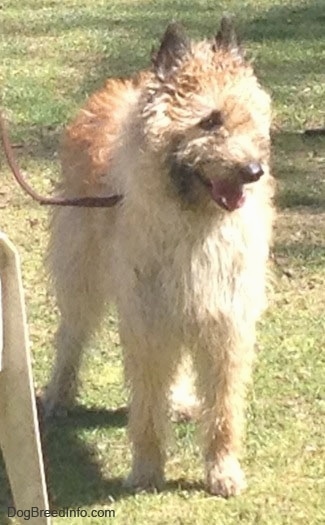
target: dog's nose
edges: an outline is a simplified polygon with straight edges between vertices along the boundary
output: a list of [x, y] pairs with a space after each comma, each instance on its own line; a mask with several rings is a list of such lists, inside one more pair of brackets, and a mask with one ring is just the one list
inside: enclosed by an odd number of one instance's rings
[[253, 182], [258, 181], [263, 174], [264, 174], [264, 171], [260, 163], [256, 162], [251, 162], [241, 168], [240, 172], [243, 184], [244, 183], [249, 183]]

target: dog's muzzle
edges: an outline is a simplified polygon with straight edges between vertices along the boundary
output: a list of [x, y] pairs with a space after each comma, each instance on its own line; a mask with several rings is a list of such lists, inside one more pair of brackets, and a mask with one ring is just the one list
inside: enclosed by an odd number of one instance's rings
[[200, 169], [178, 161], [174, 158], [170, 168], [171, 177], [177, 187], [180, 194], [184, 196], [189, 195], [192, 187], [193, 179], [199, 180], [203, 186], [207, 189], [212, 199], [222, 208], [227, 211], [233, 211], [243, 206], [245, 202], [246, 198], [244, 186], [251, 183], [256, 182], [261, 178], [264, 173], [262, 165], [258, 162], [253, 161], [247, 164], [238, 167], [235, 174], [225, 178], [208, 178], [204, 176]]
[[261, 164], [257, 162], [252, 162], [238, 168], [236, 175], [226, 178], [207, 179], [202, 174], [197, 171], [195, 172], [201, 182], [208, 190], [213, 200], [226, 211], [233, 211], [245, 205], [246, 197], [244, 185], [256, 182], [265, 174]]

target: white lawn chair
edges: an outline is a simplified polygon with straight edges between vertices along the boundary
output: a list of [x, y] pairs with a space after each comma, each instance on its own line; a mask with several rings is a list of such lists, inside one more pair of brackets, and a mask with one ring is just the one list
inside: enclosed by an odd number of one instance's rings
[[[12, 491], [15, 508], [21, 510], [27, 510], [33, 507], [44, 510], [49, 509], [45, 478], [32, 376], [30, 355], [28, 345], [27, 327], [19, 260], [17, 250], [4, 234], [0, 233], [0, 281], [1, 285], [0, 306], [0, 444]], [[50, 525], [50, 518], [44, 517], [33, 517], [27, 522], [31, 525]], [[25, 524], [24, 519], [20, 521]]]

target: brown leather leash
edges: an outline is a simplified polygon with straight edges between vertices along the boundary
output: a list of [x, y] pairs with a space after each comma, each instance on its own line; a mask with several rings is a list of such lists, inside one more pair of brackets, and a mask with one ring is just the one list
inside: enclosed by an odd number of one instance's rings
[[41, 195], [34, 190], [27, 182], [23, 176], [17, 163], [15, 157], [9, 138], [5, 124], [5, 120], [1, 111], [0, 112], [0, 123], [1, 137], [7, 162], [17, 182], [26, 193], [41, 205], [70, 206], [103, 208], [112, 207], [122, 200], [123, 196], [118, 194], [100, 197], [84, 197], [78, 198], [46, 197]]

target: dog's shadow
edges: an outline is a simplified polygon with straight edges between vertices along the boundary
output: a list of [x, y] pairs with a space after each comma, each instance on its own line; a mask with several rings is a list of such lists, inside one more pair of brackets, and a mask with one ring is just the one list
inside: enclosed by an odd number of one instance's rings
[[66, 416], [56, 417], [49, 421], [45, 421], [40, 416], [40, 423], [45, 467], [50, 503], [51, 507], [62, 508], [67, 507], [71, 508], [89, 505], [100, 502], [119, 499], [128, 494], [123, 485], [122, 478], [105, 477], [102, 471], [101, 466], [91, 445], [82, 439], [82, 429], [123, 428], [127, 423], [127, 410], [125, 406], [119, 409], [100, 409], [77, 406]]
[[[44, 421], [40, 410], [40, 425], [44, 459], [50, 504], [51, 508], [74, 508], [117, 501], [123, 498], [132, 497], [134, 493], [125, 487], [123, 478], [117, 477], [108, 477], [104, 475], [102, 467], [92, 446], [82, 439], [82, 429], [124, 428], [127, 423], [127, 408], [109, 409], [100, 409], [77, 406], [65, 417], [57, 417], [50, 421]], [[203, 484], [191, 482], [182, 479], [167, 481], [164, 490], [171, 492], [182, 490], [191, 491], [202, 490]], [[0, 503], [0, 516], [5, 519], [5, 508], [12, 504], [12, 500], [3, 464], [0, 464], [0, 476], [2, 488], [5, 488]]]

